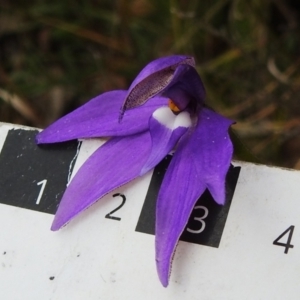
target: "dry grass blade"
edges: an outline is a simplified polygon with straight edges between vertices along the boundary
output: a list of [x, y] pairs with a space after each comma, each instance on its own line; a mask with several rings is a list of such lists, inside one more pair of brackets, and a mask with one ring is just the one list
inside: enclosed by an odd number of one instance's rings
[[33, 107], [29, 104], [23, 99], [17, 95], [16, 94], [12, 94], [3, 89], [0, 88], [0, 98], [2, 99], [10, 105], [17, 111], [25, 118], [29, 121], [37, 126], [41, 126], [42, 123], [41, 120], [36, 112]]
[[75, 35], [82, 38], [87, 39], [106, 47], [122, 53], [127, 52], [127, 49], [122, 45], [117, 40], [104, 35], [99, 33], [100, 32], [95, 32], [88, 29], [82, 28], [75, 24], [65, 22], [58, 19], [52, 18], [47, 18], [43, 17], [45, 18], [41, 18], [38, 20], [42, 23], [58, 29], [66, 31]]

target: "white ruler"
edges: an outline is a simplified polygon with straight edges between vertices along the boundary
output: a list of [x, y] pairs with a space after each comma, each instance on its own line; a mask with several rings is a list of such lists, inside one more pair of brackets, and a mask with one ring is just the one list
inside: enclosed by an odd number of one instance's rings
[[76, 142], [48, 147], [37, 148], [34, 143], [35, 130], [4, 124], [0, 124], [0, 230], [0, 299], [10, 300], [73, 299], [214, 299], [299, 299], [300, 291], [300, 172], [240, 162], [233, 163], [240, 168], [232, 169], [229, 180], [228, 195], [235, 193], [224, 208], [215, 207], [208, 196], [197, 204], [183, 238], [176, 251], [169, 285], [166, 289], [161, 286], [156, 273], [154, 256], [153, 211], [155, 203], [151, 199], [157, 190], [154, 181], [159, 181], [158, 169], [108, 195], [77, 218], [59, 232], [50, 232], [54, 212], [67, 182], [85, 160], [102, 143], [94, 140], [83, 142], [81, 146]]

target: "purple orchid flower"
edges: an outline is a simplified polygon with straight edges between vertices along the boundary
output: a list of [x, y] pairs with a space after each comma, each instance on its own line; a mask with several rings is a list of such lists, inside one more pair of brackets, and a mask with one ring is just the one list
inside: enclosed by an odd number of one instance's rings
[[176, 149], [161, 186], [157, 201], [155, 239], [157, 271], [161, 282], [165, 288], [168, 284], [172, 257], [181, 234], [185, 227], [196, 202], [207, 187], [217, 204], [225, 204], [225, 178], [231, 162], [233, 147], [227, 131], [233, 122], [204, 106], [205, 90], [195, 67], [194, 58], [186, 56], [175, 55], [154, 60], [143, 69], [133, 82], [128, 91], [119, 90], [105, 93], [93, 99], [84, 105], [56, 122], [37, 135], [37, 143], [53, 143], [76, 139], [103, 137], [111, 137], [107, 142], [93, 153], [79, 170], [64, 193], [53, 223], [51, 229], [58, 230], [82, 211], [90, 206], [108, 193], [153, 169], [172, 149]]

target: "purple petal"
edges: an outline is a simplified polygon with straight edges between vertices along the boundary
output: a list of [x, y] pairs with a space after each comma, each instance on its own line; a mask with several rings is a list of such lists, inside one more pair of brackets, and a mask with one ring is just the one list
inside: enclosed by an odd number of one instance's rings
[[205, 96], [205, 89], [201, 79], [197, 72], [195, 68], [189, 65], [179, 65], [177, 68], [171, 81], [161, 95], [170, 98], [176, 105], [180, 110], [184, 110], [188, 105], [194, 109], [203, 105], [204, 100]]
[[184, 64], [190, 65], [194, 67], [195, 65], [194, 59], [192, 57], [179, 55], [175, 55], [157, 59], [148, 64], [138, 75], [131, 85], [128, 91], [126, 99], [121, 110], [121, 118], [122, 118], [124, 111], [141, 105], [147, 101], [150, 98], [156, 95], [160, 92], [169, 84], [172, 79], [174, 72], [179, 65]]
[[151, 147], [151, 139], [149, 131], [139, 134], [121, 138], [119, 137], [113, 138], [93, 153], [79, 170], [68, 187], [62, 199], [58, 209], [51, 229], [56, 231], [81, 212], [90, 206], [106, 194], [139, 176], [140, 171], [148, 157]]
[[140, 175], [144, 174], [156, 166], [174, 147], [177, 143], [180, 138], [186, 133], [188, 128], [192, 125], [190, 116], [188, 112], [182, 112], [177, 116], [167, 107], [161, 107], [155, 111], [150, 119], [149, 124], [149, 129], [151, 134], [152, 142], [152, 149], [148, 159], [141, 171]]
[[224, 203], [225, 199], [225, 178], [230, 165], [233, 149], [228, 133], [228, 128], [233, 122], [208, 109], [203, 109], [199, 115], [198, 123], [192, 135], [186, 136], [181, 140], [164, 178], [158, 197], [156, 211], [156, 257], [157, 269], [159, 277], [163, 286], [167, 286], [169, 278], [172, 257], [180, 236], [186, 225], [192, 210], [196, 202], [207, 187], [210, 191], [217, 203]]
[[126, 117], [121, 124], [118, 122], [119, 114], [119, 109], [123, 102], [127, 92], [119, 90], [121, 91], [113, 91], [105, 93], [91, 100], [84, 105], [67, 115], [63, 117], [48, 127], [37, 135], [37, 143], [50, 143], [59, 142], [81, 138], [88, 138], [114, 136], [120, 136], [129, 135], [144, 131], [148, 128], [148, 122], [149, 118], [155, 110], [163, 105], [167, 105], [167, 99], [162, 97], [154, 97], [151, 102], [147, 103], [143, 106], [133, 110], [127, 111], [125, 114]]

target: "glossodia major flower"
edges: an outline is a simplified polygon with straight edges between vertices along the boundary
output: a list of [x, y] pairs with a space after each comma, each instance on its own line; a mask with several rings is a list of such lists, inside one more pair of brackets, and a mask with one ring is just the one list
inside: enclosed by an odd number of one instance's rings
[[123, 90], [113, 91], [102, 94], [56, 122], [37, 135], [37, 143], [55, 143], [75, 139], [112, 137], [91, 155], [76, 174], [66, 190], [57, 211], [51, 230], [58, 230], [82, 211], [90, 206], [108, 193], [153, 169], [172, 149], [176, 149], [161, 186], [157, 200], [156, 213], [155, 245], [156, 251], [156, 264], [159, 278], [163, 286], [168, 286], [172, 257], [181, 234], [185, 227], [195, 203], [207, 188], [218, 205], [225, 203], [225, 178], [231, 162], [233, 147], [227, 131], [233, 122], [204, 106], [205, 90], [195, 67], [194, 59], [188, 56], [174, 55], [152, 61], [141, 71], [127, 91]]

